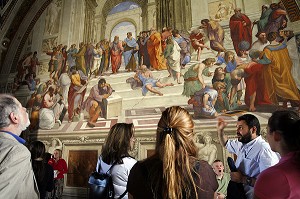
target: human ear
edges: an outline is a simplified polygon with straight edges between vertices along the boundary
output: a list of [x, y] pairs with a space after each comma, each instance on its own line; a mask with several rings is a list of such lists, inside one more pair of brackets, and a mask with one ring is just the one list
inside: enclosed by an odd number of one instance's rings
[[254, 125], [251, 129], [252, 129], [252, 133], [251, 131], [252, 135], [253, 133], [257, 133], [257, 129]]
[[276, 131], [275, 131], [271, 134], [273, 134], [273, 137], [276, 142], [282, 141], [281, 140], [282, 138], [280, 137], [282, 137], [280, 133]]
[[11, 112], [9, 115], [10, 120], [14, 123], [18, 123], [19, 119], [17, 115], [16, 116], [14, 112]]

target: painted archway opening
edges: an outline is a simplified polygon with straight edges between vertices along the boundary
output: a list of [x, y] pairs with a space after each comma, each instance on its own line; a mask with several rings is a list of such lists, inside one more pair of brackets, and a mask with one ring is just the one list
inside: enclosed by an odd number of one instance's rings
[[128, 32], [132, 32], [133, 39], [137, 37], [139, 31], [141, 31], [142, 27], [142, 22], [141, 18], [142, 10], [140, 6], [137, 3], [129, 1], [127, 1], [118, 4], [111, 9], [106, 19], [106, 25], [105, 38], [108, 38], [112, 42], [115, 36], [119, 36], [120, 41], [125, 39]]
[[123, 22], [119, 23], [115, 26], [113, 28], [111, 33], [110, 40], [113, 41], [115, 36], [119, 36], [119, 39], [123, 41], [126, 37], [128, 32], [131, 32], [134, 39], [135, 38], [137, 37], [136, 32], [136, 28], [134, 24], [130, 22], [126, 21]]

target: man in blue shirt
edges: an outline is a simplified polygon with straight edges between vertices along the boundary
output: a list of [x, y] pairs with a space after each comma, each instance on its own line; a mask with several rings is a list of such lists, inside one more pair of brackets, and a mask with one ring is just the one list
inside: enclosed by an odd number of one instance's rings
[[237, 155], [235, 165], [238, 170], [237, 172], [231, 172], [230, 175], [232, 181], [239, 183], [243, 183], [245, 192], [248, 199], [253, 199], [253, 188], [256, 180], [259, 174], [264, 170], [278, 163], [279, 157], [276, 153], [272, 151], [269, 145], [260, 135], [260, 124], [258, 119], [254, 115], [250, 114], [246, 114], [239, 117], [236, 125], [237, 129], [236, 132], [237, 140], [229, 140], [224, 133], [224, 128], [228, 125], [223, 119], [219, 118], [217, 126], [218, 135], [221, 145], [226, 148], [229, 152]]
[[31, 163], [31, 155], [28, 149], [24, 146], [25, 140], [19, 137], [22, 131], [26, 129], [30, 124], [28, 115], [25, 109], [17, 99], [12, 96], [4, 94], [0, 94], [0, 166], [0, 198], [19, 198], [34, 199], [39, 198], [39, 193], [34, 174]]

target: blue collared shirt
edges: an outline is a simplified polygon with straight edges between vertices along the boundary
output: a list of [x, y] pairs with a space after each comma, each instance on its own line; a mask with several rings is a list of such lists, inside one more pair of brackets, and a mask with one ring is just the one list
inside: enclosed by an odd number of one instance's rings
[[[268, 143], [260, 136], [259, 136], [245, 145], [237, 140], [228, 140], [226, 147], [229, 152], [237, 155], [237, 159], [235, 163], [236, 167], [244, 174], [250, 177], [257, 178], [260, 173], [264, 170], [278, 163], [280, 158], [278, 154], [272, 151]], [[246, 185], [245, 184], [244, 188], [246, 192], [247, 198], [252, 198], [253, 191], [253, 187]]]
[[8, 131], [5, 131], [1, 130], [1, 132], [2, 132], [12, 135], [19, 143], [24, 144], [26, 143], [26, 141], [20, 137]]

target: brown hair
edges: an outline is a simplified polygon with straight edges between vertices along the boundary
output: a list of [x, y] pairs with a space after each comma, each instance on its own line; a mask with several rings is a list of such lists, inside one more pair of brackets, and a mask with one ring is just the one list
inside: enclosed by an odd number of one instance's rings
[[235, 54], [231, 51], [226, 51], [224, 54], [224, 59], [227, 64], [229, 62], [228, 57], [231, 55], [233, 55], [233, 58], [231, 62], [234, 63], [235, 59]]
[[277, 33], [275, 32], [271, 32], [267, 34], [267, 40], [270, 42], [274, 41], [277, 37]]
[[126, 156], [130, 156], [128, 152], [130, 149], [130, 140], [134, 133], [134, 126], [131, 122], [130, 124], [124, 123], [116, 123], [116, 124], [112, 126], [109, 132], [102, 149], [102, 153], [101, 153], [103, 161], [108, 164], [110, 164], [117, 160], [118, 163], [122, 163], [122, 157]]
[[207, 58], [201, 62], [206, 65], [210, 65], [210, 64], [215, 62], [215, 58]]

